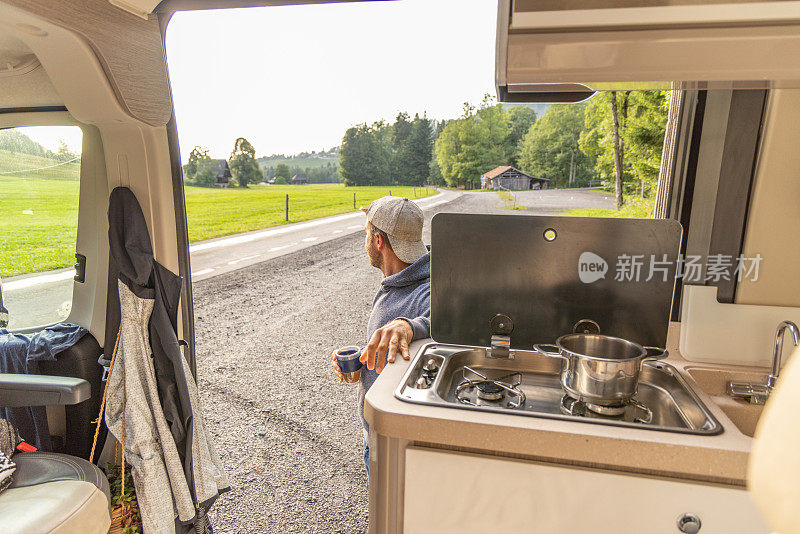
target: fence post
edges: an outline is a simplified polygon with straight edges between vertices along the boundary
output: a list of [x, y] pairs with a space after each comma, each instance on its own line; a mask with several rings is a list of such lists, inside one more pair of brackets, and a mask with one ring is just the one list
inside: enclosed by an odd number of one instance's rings
[[288, 221], [289, 221], [289, 196], [290, 195], [286, 194], [285, 203], [285, 220]]
[[356, 210], [356, 194], [354, 191], [353, 196], [353, 209]]
[[389, 190], [389, 196], [392, 196], [391, 190]]

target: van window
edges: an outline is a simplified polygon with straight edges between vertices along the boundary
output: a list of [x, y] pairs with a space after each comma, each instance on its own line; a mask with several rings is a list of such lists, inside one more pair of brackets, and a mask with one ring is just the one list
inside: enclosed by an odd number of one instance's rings
[[15, 330], [42, 326], [65, 320], [71, 312], [78, 215], [82, 134], [78, 126], [36, 126], [0, 129], [0, 279], [2, 283], [2, 299], [0, 307], [8, 310], [8, 329]]

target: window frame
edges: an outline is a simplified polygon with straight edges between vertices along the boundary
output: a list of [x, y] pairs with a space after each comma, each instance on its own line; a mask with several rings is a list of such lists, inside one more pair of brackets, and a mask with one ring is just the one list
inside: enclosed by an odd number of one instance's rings
[[[79, 183], [78, 220], [75, 253], [86, 257], [86, 272], [83, 282], [72, 281], [72, 306], [68, 316], [62, 321], [77, 324], [90, 330], [95, 337], [102, 334], [105, 322], [105, 297], [107, 290], [108, 255], [107, 236], [107, 223], [105, 219], [105, 209], [98, 210], [98, 206], [107, 206], [108, 188], [100, 133], [96, 127], [79, 122], [62, 107], [0, 109], [0, 129], [47, 126], [75, 126], [81, 129], [82, 135], [81, 163]], [[8, 330], [17, 333], [35, 333], [55, 323], [21, 327]]]

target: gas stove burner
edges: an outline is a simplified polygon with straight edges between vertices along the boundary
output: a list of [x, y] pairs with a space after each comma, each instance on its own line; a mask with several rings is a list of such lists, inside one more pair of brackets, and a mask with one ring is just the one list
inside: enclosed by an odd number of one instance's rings
[[568, 395], [563, 395], [560, 406], [562, 413], [573, 416], [606, 419], [620, 419], [624, 421], [645, 424], [651, 424], [653, 416], [652, 412], [647, 406], [640, 402], [635, 400], [630, 400], [625, 404], [617, 406], [602, 406], [577, 400]]
[[591, 411], [599, 415], [608, 416], [614, 417], [622, 415], [625, 413], [627, 407], [625, 404], [612, 406], [608, 406], [600, 405], [589, 403], [584, 403], [586, 408]]
[[[463, 380], [457, 387], [455, 393], [457, 400], [463, 404], [478, 406], [493, 406], [513, 408], [519, 408], [524, 405], [526, 398], [524, 393], [519, 387], [521, 380], [521, 373], [511, 373], [495, 379], [491, 379], [465, 365], [463, 372]], [[504, 402], [507, 397], [511, 397], [505, 404]], [[467, 374], [475, 376], [470, 379]]]
[[477, 390], [477, 396], [484, 400], [500, 400], [505, 396], [504, 387], [493, 381], [480, 381], [475, 383], [475, 387]]

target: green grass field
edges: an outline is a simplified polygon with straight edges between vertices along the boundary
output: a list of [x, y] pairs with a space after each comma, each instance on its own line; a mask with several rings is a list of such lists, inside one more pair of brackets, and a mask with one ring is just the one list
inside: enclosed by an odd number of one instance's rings
[[655, 198], [646, 198], [644, 199], [634, 196], [624, 198], [624, 203], [622, 209], [618, 211], [615, 209], [595, 209], [589, 208], [573, 209], [568, 211], [563, 215], [572, 216], [595, 217], [641, 218], [651, 218], [654, 210]]
[[3, 236], [0, 240], [0, 276], [9, 276], [31, 272], [46, 271], [74, 264], [74, 253], [77, 229], [79, 162], [60, 164], [52, 159], [0, 150], [0, 226]]
[[342, 184], [316, 184], [300, 186], [282, 185], [257, 185], [245, 190], [231, 188], [219, 189], [192, 187], [185, 187], [190, 242], [197, 241], [285, 224], [285, 196], [289, 194], [289, 223], [303, 221], [353, 211], [353, 195], [356, 195], [356, 207], [367, 206], [373, 200], [391, 193], [396, 196], [405, 196], [411, 198], [428, 196], [436, 192], [428, 189], [396, 186], [390, 187], [346, 187]]
[[[65, 165], [66, 171], [47, 170], [47, 178], [30, 178], [17, 175], [3, 175], [1, 171], [16, 168], [7, 165], [0, 153], [0, 226], [3, 238], [0, 242], [0, 277], [45, 271], [73, 265], [77, 228], [78, 189], [77, 170]], [[353, 211], [353, 193], [356, 193], [356, 207], [367, 205], [373, 200], [389, 193], [410, 198], [428, 196], [436, 192], [422, 188], [402, 187], [346, 187], [341, 184], [299, 186], [253, 186], [248, 189], [218, 189], [185, 187], [190, 241], [197, 241], [285, 224], [285, 195], [290, 197], [290, 223]], [[25, 162], [24, 168], [34, 168], [32, 160]]]
[[78, 181], [0, 176], [0, 225], [3, 237], [0, 241], [0, 277], [56, 269], [74, 264], [74, 258], [77, 229], [78, 201]]

